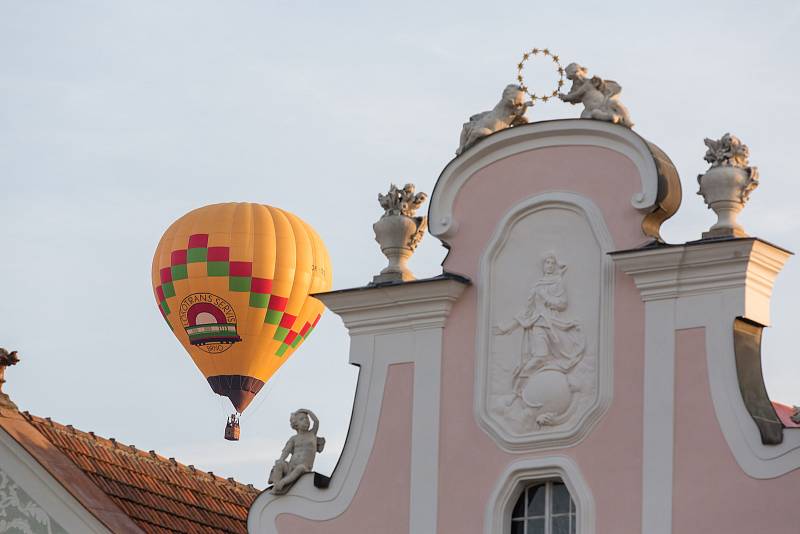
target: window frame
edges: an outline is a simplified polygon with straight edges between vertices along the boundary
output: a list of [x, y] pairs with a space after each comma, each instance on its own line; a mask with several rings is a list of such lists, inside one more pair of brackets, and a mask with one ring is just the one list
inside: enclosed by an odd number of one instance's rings
[[549, 480], [560, 479], [565, 485], [575, 505], [576, 534], [595, 534], [596, 529], [595, 525], [596, 521], [594, 498], [576, 463], [568, 456], [550, 456], [546, 457], [523, 459], [512, 462], [498, 478], [490, 498], [487, 502], [484, 521], [483, 534], [505, 534], [510, 532], [512, 513], [517, 500], [526, 487]]
[[[523, 534], [533, 534], [528, 532], [528, 521], [532, 519], [542, 519], [544, 523], [544, 534], [553, 534], [553, 523], [556, 518], [567, 517], [571, 528], [574, 524], [574, 529], [568, 528], [569, 532], [577, 532], [577, 507], [565, 482], [560, 477], [547, 480], [536, 480], [529, 484], [521, 486], [516, 500], [511, 508], [509, 529], [506, 534], [510, 534], [515, 521], [523, 523]], [[544, 492], [543, 515], [532, 515], [527, 508], [530, 502], [529, 492], [537, 488], [542, 488]], [[567, 511], [556, 513], [553, 509], [553, 502], [556, 484], [565, 487], [569, 501]], [[514, 513], [521, 498], [523, 502], [523, 513], [521, 517], [515, 517]]]

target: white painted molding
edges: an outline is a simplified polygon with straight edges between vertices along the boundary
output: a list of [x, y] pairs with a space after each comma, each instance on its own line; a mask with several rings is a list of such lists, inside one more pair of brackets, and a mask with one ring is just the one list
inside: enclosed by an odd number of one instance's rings
[[736, 294], [739, 315], [766, 326], [770, 324], [769, 304], [775, 279], [790, 255], [788, 252], [753, 238], [710, 242], [697, 242], [679, 246], [668, 246], [619, 252], [614, 254], [615, 263], [628, 274], [632, 275], [644, 301], [679, 298], [687, 296], [721, 292], [729, 289], [740, 290]]
[[499, 478], [492, 492], [486, 508], [483, 534], [506, 534], [511, 531], [510, 517], [515, 503], [525, 486], [531, 483], [559, 478], [565, 483], [576, 505], [577, 534], [594, 534], [596, 521], [594, 499], [590, 489], [573, 460], [564, 456], [551, 456], [516, 461], [510, 464]]
[[477, 171], [497, 161], [519, 153], [542, 148], [561, 146], [595, 146], [609, 149], [628, 157], [636, 167], [641, 178], [641, 191], [632, 196], [631, 203], [635, 208], [644, 212], [650, 212], [656, 205], [658, 192], [658, 173], [652, 154], [644, 140], [628, 128], [601, 121], [580, 119], [568, 119], [534, 123], [507, 129], [496, 133], [484, 139], [449, 163], [439, 178], [430, 200], [429, 211], [429, 232], [445, 242], [456, 233], [459, 225], [453, 214], [453, 206], [458, 193]]
[[742, 401], [735, 364], [733, 325], [736, 318], [743, 317], [766, 326], [769, 322], [769, 303], [775, 278], [789, 256], [788, 252], [753, 238], [722, 241], [698, 242], [685, 245], [626, 251], [612, 254], [616, 265], [633, 277], [645, 304], [645, 346], [642, 531], [651, 534], [671, 534], [672, 503], [673, 487], [675, 334], [677, 330], [701, 327], [705, 329], [706, 350], [710, 390], [715, 413], [725, 439], [741, 469], [749, 476], [760, 479], [777, 477], [800, 467], [800, 431], [785, 429], [783, 443], [779, 445], [764, 445], [757, 427]]
[[[512, 452], [572, 446], [584, 438], [610, 405], [613, 395], [613, 375], [614, 265], [608, 254], [614, 249], [613, 241], [598, 207], [587, 197], [568, 192], [551, 192], [526, 199], [513, 207], [498, 224], [481, 258], [478, 277], [478, 305], [476, 341], [476, 364], [474, 410], [478, 424], [504, 450]], [[576, 422], [563, 428], [536, 432], [525, 436], [513, 435], [490, 414], [488, 405], [489, 387], [489, 361], [491, 353], [491, 320], [492, 270], [494, 261], [507, 239], [511, 230], [517, 222], [529, 215], [539, 211], [554, 208], [567, 210], [585, 218], [598, 245], [600, 268], [600, 286], [599, 325], [597, 343], [596, 395], [594, 401]]]
[[0, 428], [0, 469], [9, 475], [30, 497], [37, 504], [45, 511], [50, 518], [68, 532], [77, 532], [89, 534], [112, 534], [103, 524], [87, 510], [15, 440], [4, 430]]
[[332, 474], [329, 487], [324, 489], [314, 487], [312, 475], [302, 476], [287, 495], [275, 496], [263, 491], [251, 506], [248, 518], [248, 531], [254, 534], [277, 534], [275, 522], [279, 514], [292, 514], [306, 519], [320, 521], [332, 519], [343, 513], [350, 505], [362, 480], [375, 440], [388, 370], [391, 364], [414, 363], [414, 386], [412, 403], [410, 534], [436, 532], [438, 512], [438, 468], [442, 330], [451, 308], [466, 286], [467, 281], [443, 277], [387, 286], [339, 291], [314, 295], [342, 318], [351, 335], [350, 363], [360, 367], [356, 393], [349, 431], [337, 466]]

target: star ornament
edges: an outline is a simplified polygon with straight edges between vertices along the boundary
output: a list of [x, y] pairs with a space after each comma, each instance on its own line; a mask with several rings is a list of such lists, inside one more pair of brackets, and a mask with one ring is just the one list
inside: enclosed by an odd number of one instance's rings
[[[531, 105], [533, 105], [538, 101], [546, 102], [557, 95], [559, 90], [564, 84], [564, 69], [560, 63], [560, 57], [548, 48], [541, 49], [539, 48], [532, 48], [531, 50], [523, 53], [522, 59], [517, 65], [518, 74], [517, 79], [522, 90], [531, 97]], [[526, 62], [533, 57], [539, 55], [540, 53], [544, 56], [550, 58], [557, 68], [558, 77], [557, 84], [557, 89], [548, 94], [548, 91], [541, 92], [542, 96], [538, 96], [535, 92], [530, 92], [529, 87], [525, 82], [523, 72]]]

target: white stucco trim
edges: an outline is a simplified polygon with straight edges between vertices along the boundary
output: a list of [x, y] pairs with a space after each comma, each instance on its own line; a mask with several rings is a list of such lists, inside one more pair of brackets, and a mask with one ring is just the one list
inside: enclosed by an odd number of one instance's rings
[[[613, 262], [608, 255], [614, 248], [613, 240], [599, 209], [589, 198], [574, 193], [557, 191], [534, 196], [519, 203], [509, 210], [498, 224], [480, 260], [478, 279], [478, 307], [476, 335], [476, 363], [474, 409], [479, 426], [491, 436], [500, 447], [507, 451], [516, 452], [545, 447], [553, 448], [573, 445], [585, 437], [609, 406], [613, 396], [613, 365], [614, 269]], [[491, 316], [492, 272], [493, 264], [514, 225], [523, 218], [538, 211], [551, 208], [565, 209], [582, 216], [587, 222], [597, 243], [600, 253], [600, 288], [599, 325], [597, 349], [597, 374], [596, 379], [597, 393], [593, 402], [576, 423], [563, 428], [532, 433], [525, 436], [516, 436], [508, 432], [489, 412], [488, 406], [489, 384], [489, 360], [491, 352]]]
[[558, 146], [595, 146], [609, 149], [628, 157], [636, 167], [641, 178], [641, 191], [632, 196], [631, 203], [637, 210], [650, 211], [656, 204], [658, 189], [658, 174], [652, 155], [644, 141], [630, 129], [606, 122], [581, 119], [567, 119], [541, 122], [502, 130], [482, 140], [450, 163], [441, 174], [430, 200], [428, 224], [431, 234], [445, 241], [452, 237], [458, 229], [458, 221], [454, 219], [453, 208], [458, 193], [477, 171], [499, 160], [525, 151]]
[[10, 476], [48, 515], [52, 519], [68, 532], [76, 532], [91, 534], [110, 534], [109, 530], [93, 515], [87, 510], [15, 440], [4, 430], [0, 428], [0, 468]]
[[449, 279], [440, 279], [383, 287], [352, 290], [316, 295], [333, 311], [341, 316], [351, 335], [350, 362], [360, 368], [350, 427], [340, 459], [332, 475], [329, 488], [323, 489], [316, 488], [310, 475], [302, 477], [286, 495], [277, 497], [265, 492], [259, 495], [251, 507], [248, 519], [248, 531], [255, 534], [277, 534], [275, 522], [278, 515], [288, 513], [312, 520], [322, 521], [337, 517], [349, 507], [360, 485], [374, 444], [388, 370], [391, 364], [414, 363], [414, 387], [412, 401], [412, 417], [409, 534], [436, 532], [438, 508], [438, 468], [442, 335], [444, 325], [451, 308], [465, 287], [465, 282]]
[[577, 523], [577, 534], [595, 534], [595, 506], [593, 496], [577, 465], [572, 459], [564, 456], [549, 456], [537, 458], [519, 460], [510, 464], [496, 482], [486, 507], [483, 534], [507, 534], [510, 530], [510, 522], [511, 512], [518, 497], [526, 484], [541, 480], [561, 479], [567, 487], [575, 503]]
[[672, 300], [648, 302], [645, 307], [645, 337], [643, 395], [642, 516], [643, 526], [642, 531], [651, 534], [672, 534], [673, 453], [674, 445], [674, 412], [675, 332], [674, 328], [675, 306]]
[[643, 498], [642, 531], [651, 534], [670, 534], [671, 530], [673, 482], [675, 333], [679, 330], [704, 327], [710, 392], [715, 413], [724, 437], [740, 468], [749, 476], [760, 479], [777, 477], [800, 467], [800, 431], [785, 429], [783, 443], [779, 445], [763, 445], [760, 434], [741, 397], [736, 370], [733, 337], [733, 323], [738, 316], [769, 326], [769, 304], [774, 280], [789, 256], [787, 252], [755, 239], [738, 239], [618, 253], [614, 255], [615, 264], [633, 277], [645, 303], [646, 325], [644, 403]]

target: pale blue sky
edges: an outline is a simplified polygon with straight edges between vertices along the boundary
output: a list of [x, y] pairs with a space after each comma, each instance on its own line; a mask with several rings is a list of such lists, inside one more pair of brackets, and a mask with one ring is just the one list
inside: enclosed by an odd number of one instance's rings
[[[348, 339], [339, 319], [328, 312], [310, 340], [280, 371], [243, 416], [241, 443], [225, 443], [221, 434], [230, 404], [215, 396], [158, 315], [150, 286], [150, 261], [160, 235], [173, 220], [194, 207], [221, 201], [253, 201], [276, 205], [300, 215], [318, 230], [331, 252], [336, 289], [365, 284], [383, 263], [370, 227], [381, 213], [375, 197], [392, 182], [412, 181], [428, 192], [456, 147], [461, 124], [470, 114], [493, 107], [503, 87], [513, 80], [521, 51], [537, 46], [553, 48], [565, 63], [578, 60], [596, 74], [619, 81], [639, 133], [662, 147], [676, 163], [684, 185], [684, 206], [663, 231], [671, 243], [694, 239], [714, 220], [696, 193], [696, 175], [705, 169], [703, 138], [731, 131], [748, 143], [763, 180], [740, 220], [751, 233], [792, 250], [800, 250], [797, 157], [800, 4], [795, 1], [630, 2], [406, 2], [381, 5], [375, 2], [47, 1], [0, 0], [0, 182], [5, 197], [0, 238], [5, 253], [0, 266], [0, 346], [21, 351], [23, 363], [7, 372], [9, 392], [22, 409], [107, 436], [264, 487], [267, 468], [290, 433], [288, 412], [304, 405], [318, 413], [330, 445], [317, 464], [323, 472], [331, 470], [347, 430], [357, 370], [347, 364]], [[773, 398], [800, 404], [796, 300], [800, 292], [800, 263], [793, 258], [777, 282], [772, 327], [766, 334], [765, 373]], [[428, 235], [411, 263], [418, 276], [437, 274], [444, 250]], [[580, 109], [556, 101], [533, 109], [530, 120], [577, 116]]]

